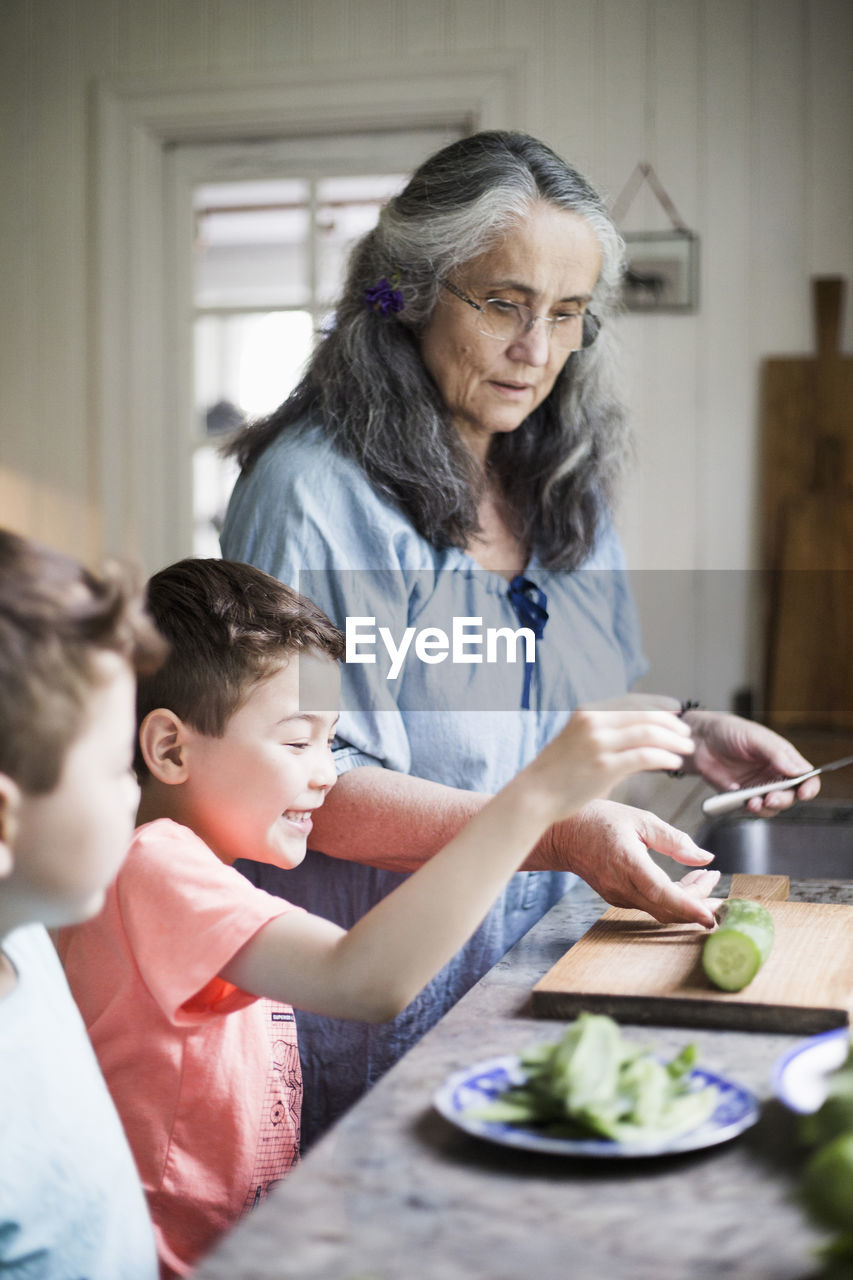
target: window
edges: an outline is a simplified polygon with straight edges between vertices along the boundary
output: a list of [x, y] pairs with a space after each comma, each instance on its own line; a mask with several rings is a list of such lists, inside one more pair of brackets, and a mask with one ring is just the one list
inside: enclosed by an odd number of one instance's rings
[[374, 225], [381, 205], [406, 182], [404, 173], [226, 183], [201, 185], [195, 191], [194, 347], [196, 440], [193, 452], [194, 554], [216, 556], [222, 517], [237, 472], [232, 460], [220, 457], [221, 441], [242, 423], [275, 410], [297, 383], [316, 338], [329, 318], [343, 279], [348, 251], [353, 241]]
[[461, 134], [459, 130], [422, 130], [179, 148], [191, 195], [193, 223], [192, 302], [192, 433], [193, 555], [218, 556], [218, 534], [237, 471], [233, 461], [221, 458], [221, 445], [237, 427], [274, 410], [297, 384], [318, 335], [330, 320], [353, 242], [374, 225], [383, 204], [404, 185], [410, 172], [428, 154]]

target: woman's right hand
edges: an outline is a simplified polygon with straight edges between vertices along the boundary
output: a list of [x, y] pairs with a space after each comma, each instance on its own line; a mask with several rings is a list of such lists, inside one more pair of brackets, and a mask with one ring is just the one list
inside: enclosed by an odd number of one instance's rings
[[[596, 800], [548, 830], [527, 866], [543, 866], [576, 873], [610, 905], [641, 910], [663, 923], [694, 922], [713, 928], [713, 902], [708, 900], [719, 878], [719, 872], [705, 869], [712, 856], [697, 846], [687, 835], [650, 812], [606, 800]], [[649, 854], [651, 849], [694, 869], [680, 881], [673, 881]]]

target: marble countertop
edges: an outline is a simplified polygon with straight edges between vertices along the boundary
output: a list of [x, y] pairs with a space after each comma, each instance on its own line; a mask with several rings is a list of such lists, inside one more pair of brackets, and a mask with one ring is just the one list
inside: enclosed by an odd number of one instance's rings
[[[457, 1130], [434, 1111], [429, 1100], [450, 1073], [484, 1058], [515, 1052], [536, 1039], [554, 1038], [565, 1025], [530, 1015], [529, 989], [602, 913], [605, 903], [583, 885], [566, 896], [505, 958], [309, 1152], [298, 1169], [193, 1273], [201, 1280], [548, 1280], [732, 1280], [805, 1280], [816, 1273], [813, 1251], [820, 1240], [794, 1201], [797, 1167], [791, 1118], [770, 1095], [771, 1064], [799, 1037], [763, 1033], [644, 1027], [636, 1033], [668, 1053], [693, 1040], [703, 1064], [750, 1087], [765, 1104], [758, 1125], [728, 1144], [685, 1155], [621, 1161], [594, 1161], [519, 1152], [479, 1141]], [[792, 884], [791, 899], [853, 902], [853, 883], [802, 881]]]

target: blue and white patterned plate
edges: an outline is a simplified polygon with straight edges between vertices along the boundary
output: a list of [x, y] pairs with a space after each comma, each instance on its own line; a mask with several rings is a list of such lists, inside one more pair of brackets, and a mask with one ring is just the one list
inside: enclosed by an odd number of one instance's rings
[[451, 1075], [434, 1097], [434, 1106], [445, 1119], [471, 1135], [494, 1143], [535, 1152], [577, 1157], [630, 1158], [676, 1154], [707, 1147], [730, 1140], [754, 1124], [759, 1116], [759, 1102], [753, 1094], [733, 1081], [700, 1068], [693, 1069], [689, 1078], [697, 1090], [711, 1084], [718, 1089], [719, 1099], [713, 1114], [699, 1127], [674, 1135], [663, 1135], [653, 1143], [624, 1143], [603, 1139], [571, 1139], [547, 1135], [533, 1128], [481, 1120], [467, 1114], [468, 1109], [492, 1100], [509, 1086], [523, 1081], [524, 1075], [518, 1056], [504, 1056], [483, 1061]]
[[772, 1070], [772, 1086], [774, 1094], [788, 1109], [800, 1114], [807, 1114], [816, 1111], [826, 1098], [829, 1077], [846, 1059], [851, 1033], [847, 1025], [814, 1036], [799, 1042], [777, 1060]]

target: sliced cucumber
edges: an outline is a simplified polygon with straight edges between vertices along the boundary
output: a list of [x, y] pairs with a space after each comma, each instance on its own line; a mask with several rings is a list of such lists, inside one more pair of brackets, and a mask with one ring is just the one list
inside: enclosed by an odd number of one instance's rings
[[702, 954], [702, 964], [705, 973], [713, 984], [724, 991], [740, 991], [752, 981], [770, 952], [774, 937], [774, 923], [769, 911], [758, 902], [738, 898], [725, 900], [716, 911], [718, 927], [705, 941]]

